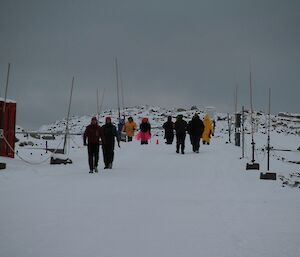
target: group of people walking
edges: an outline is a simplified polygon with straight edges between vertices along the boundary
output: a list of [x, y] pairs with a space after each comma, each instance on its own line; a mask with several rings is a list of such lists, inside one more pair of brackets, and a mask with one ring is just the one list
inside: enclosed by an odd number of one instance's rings
[[[111, 169], [113, 164], [114, 157], [115, 141], [117, 141], [118, 148], [120, 146], [120, 141], [124, 132], [129, 143], [133, 140], [137, 126], [132, 117], [129, 117], [126, 123], [122, 119], [122, 126], [118, 125], [118, 129], [112, 122], [111, 117], [106, 117], [105, 124], [101, 127], [98, 123], [97, 117], [93, 117], [91, 120], [91, 124], [87, 126], [83, 136], [83, 142], [86, 147], [87, 145], [90, 173], [98, 173], [99, 151], [100, 145], [102, 146], [103, 158], [105, 167], [103, 169]], [[185, 153], [185, 144], [186, 134], [189, 134], [191, 143], [193, 148], [193, 152], [199, 153], [201, 137], [203, 144], [210, 144], [210, 139], [214, 132], [213, 124], [208, 115], [205, 116], [202, 122], [198, 114], [195, 114], [192, 119], [188, 123], [183, 119], [183, 115], [178, 115], [175, 122], [172, 121], [172, 117], [168, 116], [167, 122], [162, 125], [165, 133], [166, 144], [172, 144], [174, 139], [174, 130], [176, 137], [176, 153]], [[139, 131], [135, 137], [138, 140], [140, 140], [142, 145], [146, 145], [151, 137], [151, 127], [148, 118], [143, 118], [139, 127]]]
[[200, 118], [198, 114], [195, 114], [192, 119], [192, 120], [187, 123], [183, 118], [183, 115], [178, 115], [176, 119], [175, 124], [172, 120], [173, 117], [169, 116], [167, 122], [164, 123], [163, 126], [165, 133], [166, 144], [172, 144], [174, 139], [174, 130], [176, 133], [176, 153], [179, 153], [180, 150], [183, 155], [185, 152], [185, 145], [186, 133], [188, 133], [190, 137], [191, 145], [192, 143], [193, 152], [199, 153], [200, 143], [201, 137], [203, 144], [210, 144], [210, 139], [214, 132], [213, 124], [211, 120], [208, 115], [205, 115], [203, 122]]
[[[88, 152], [88, 160], [90, 169], [89, 173], [98, 173], [99, 152], [100, 144], [102, 147], [103, 157], [104, 165], [105, 165], [104, 169], [112, 169], [114, 157], [115, 142], [116, 140], [119, 148], [122, 135], [123, 131], [126, 135], [127, 142], [131, 142], [133, 139], [135, 131], [138, 127], [131, 116], [125, 124], [123, 119], [118, 125], [118, 129], [112, 122], [111, 117], [106, 117], [104, 126], [99, 126], [97, 118], [93, 117], [90, 124], [87, 126], [83, 135], [83, 144], [87, 146]], [[144, 118], [140, 126], [140, 131], [136, 137], [137, 140], [141, 140], [141, 144], [148, 144], [148, 141], [151, 137], [151, 126], [147, 118]], [[122, 126], [119, 125], [122, 123]]]
[[112, 124], [111, 117], [106, 117], [104, 126], [99, 126], [97, 118], [93, 117], [91, 120], [91, 124], [87, 126], [83, 136], [84, 145], [88, 147], [88, 154], [89, 166], [90, 170], [89, 173], [98, 172], [99, 151], [100, 143], [102, 146], [103, 158], [105, 166], [104, 169], [111, 169], [113, 164], [114, 157], [115, 139], [117, 140], [118, 147], [120, 147], [120, 139], [117, 132], [116, 126]]

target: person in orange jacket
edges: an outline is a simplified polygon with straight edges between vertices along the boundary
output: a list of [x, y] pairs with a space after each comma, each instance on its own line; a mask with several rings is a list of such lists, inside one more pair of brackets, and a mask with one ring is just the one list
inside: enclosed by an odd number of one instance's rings
[[129, 117], [127, 122], [125, 123], [123, 131], [126, 133], [128, 143], [129, 142], [131, 142], [134, 135], [134, 133], [137, 128], [137, 126], [135, 122], [134, 122], [132, 117]]
[[209, 145], [210, 143], [210, 139], [214, 132], [213, 129], [213, 124], [211, 120], [208, 115], [207, 113], [204, 117], [203, 121], [204, 125], [204, 130], [202, 136], [202, 140], [203, 144], [205, 144]]

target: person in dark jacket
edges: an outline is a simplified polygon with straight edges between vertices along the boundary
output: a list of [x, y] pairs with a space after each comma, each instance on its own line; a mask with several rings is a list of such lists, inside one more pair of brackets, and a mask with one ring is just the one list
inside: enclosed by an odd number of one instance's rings
[[105, 166], [104, 169], [111, 169], [113, 163], [114, 157], [115, 139], [116, 137], [117, 141], [118, 147], [120, 147], [120, 139], [117, 132], [116, 126], [113, 125], [110, 117], [106, 117], [105, 123], [102, 127], [103, 133], [103, 141], [102, 146], [104, 162]]
[[165, 133], [164, 137], [166, 140], [166, 144], [171, 144], [173, 143], [174, 135], [174, 124], [172, 120], [172, 117], [170, 116], [168, 116], [168, 120], [163, 125], [163, 129], [164, 127]]
[[185, 141], [187, 128], [187, 123], [184, 119], [183, 121], [183, 115], [179, 115], [178, 114], [177, 119], [174, 125], [174, 128], [176, 132], [176, 153], [179, 153], [179, 149], [181, 148], [181, 153], [184, 154], [185, 145]]
[[204, 125], [198, 114], [195, 114], [190, 122], [189, 121], [188, 128], [188, 132], [190, 136], [193, 152], [199, 153], [200, 143], [200, 139], [204, 130]]
[[[99, 149], [100, 139], [101, 139], [103, 144], [103, 133], [102, 129], [98, 124], [97, 118], [94, 116], [91, 120], [91, 124], [87, 126], [83, 136], [83, 142], [86, 147], [87, 144], [88, 154], [89, 166], [90, 170], [89, 173], [93, 173], [93, 171], [98, 172]], [[87, 142], [88, 139], [88, 144]]]
[[148, 140], [151, 138], [151, 126], [149, 122], [148, 118], [144, 118], [143, 117], [142, 122], [140, 125], [140, 131], [139, 135], [141, 142], [142, 146], [144, 144], [148, 144]]

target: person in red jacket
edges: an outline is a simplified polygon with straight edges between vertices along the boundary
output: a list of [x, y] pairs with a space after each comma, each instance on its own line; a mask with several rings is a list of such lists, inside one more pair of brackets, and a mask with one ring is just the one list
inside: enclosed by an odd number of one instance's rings
[[[97, 117], [93, 117], [91, 120], [91, 124], [87, 126], [83, 136], [84, 145], [86, 146], [87, 144], [89, 166], [90, 170], [89, 173], [93, 173], [93, 171], [98, 172], [99, 149], [100, 141], [101, 139], [103, 142], [103, 132], [102, 128], [98, 125]], [[88, 139], [88, 144], [87, 142]]]

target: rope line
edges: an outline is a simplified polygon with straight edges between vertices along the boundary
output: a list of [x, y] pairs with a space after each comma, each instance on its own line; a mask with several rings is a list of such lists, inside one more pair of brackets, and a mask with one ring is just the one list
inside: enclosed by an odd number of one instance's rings
[[39, 162], [33, 162], [25, 159], [21, 156], [19, 155], [18, 151], [15, 151], [8, 141], [4, 135], [3, 134], [3, 138], [5, 142], [13, 153], [21, 159], [19, 160], [21, 160], [26, 163], [30, 165], [39, 165], [44, 163], [48, 161], [56, 152], [61, 144], [63, 140], [63, 137], [57, 147], [52, 153], [50, 156], [43, 160]]
[[70, 138], [76, 147], [77, 146], [78, 148], [82, 148], [84, 147], [80, 145], [73, 139], [75, 138], [71, 137]]

